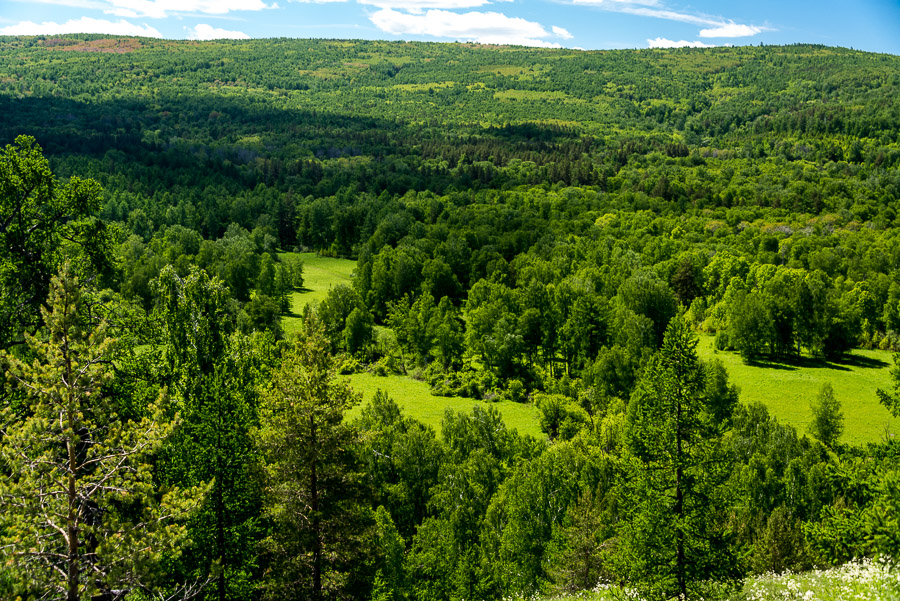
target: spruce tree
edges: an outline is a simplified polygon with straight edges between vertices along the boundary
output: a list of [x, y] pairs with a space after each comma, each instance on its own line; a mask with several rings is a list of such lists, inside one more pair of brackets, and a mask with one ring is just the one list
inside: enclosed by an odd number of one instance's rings
[[366, 534], [370, 531], [371, 510], [366, 506], [361, 474], [354, 448], [358, 443], [357, 430], [344, 421], [345, 411], [360, 400], [347, 385], [336, 378], [333, 360], [327, 353], [328, 342], [320, 331], [312, 331], [284, 351], [281, 365], [264, 391], [259, 442], [266, 461], [266, 514], [273, 526], [263, 545], [268, 563], [265, 585], [266, 596], [275, 599], [323, 599], [359, 595], [368, 578], [357, 578], [365, 566]]

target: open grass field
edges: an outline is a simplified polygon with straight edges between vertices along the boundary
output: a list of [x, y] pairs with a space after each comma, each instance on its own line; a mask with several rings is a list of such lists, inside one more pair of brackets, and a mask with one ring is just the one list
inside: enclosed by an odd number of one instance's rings
[[[533, 405], [504, 401], [490, 403], [467, 398], [433, 396], [427, 383], [405, 376], [380, 377], [366, 372], [346, 376], [352, 388], [363, 395], [363, 405], [380, 389], [385, 391], [398, 405], [404, 414], [433, 427], [439, 434], [444, 413], [447, 408], [469, 413], [476, 404], [482, 408], [493, 407], [500, 412], [508, 428], [518, 430], [520, 434], [527, 434], [540, 438], [544, 436], [539, 427], [537, 410]], [[362, 405], [358, 405], [349, 412], [348, 417], [356, 416], [361, 410]]]
[[[491, 406], [499, 410], [507, 426], [520, 432], [538, 437], [543, 436], [538, 423], [537, 410], [533, 406], [505, 401], [487, 404], [473, 399], [441, 397], [432, 395], [426, 383], [403, 376], [380, 377], [365, 373], [348, 376], [351, 386], [363, 395], [363, 403], [367, 401], [380, 389], [388, 393], [398, 404], [405, 414], [432, 426], [439, 432], [445, 409], [450, 408], [468, 413], [474, 405]], [[292, 314], [283, 317], [282, 324], [286, 334], [300, 328], [300, 315], [305, 305], [323, 300], [332, 286], [350, 283], [352, 273], [356, 266], [356, 261], [318, 256], [314, 253], [281, 253], [282, 256], [297, 254], [304, 262], [304, 290], [292, 294]], [[359, 405], [350, 412], [351, 417], [362, 409]]]
[[293, 293], [291, 300], [292, 305], [291, 314], [283, 318], [282, 325], [286, 333], [292, 332], [299, 328], [300, 315], [304, 307], [308, 304], [318, 302], [324, 299], [332, 286], [350, 283], [352, 273], [356, 266], [356, 262], [351, 260], [318, 256], [314, 253], [278, 253], [282, 257], [293, 255], [298, 256], [304, 261], [304, 289]]
[[893, 417], [878, 401], [876, 394], [878, 388], [889, 390], [891, 386], [889, 371], [892, 364], [892, 353], [885, 351], [855, 349], [844, 361], [837, 363], [803, 358], [796, 363], [767, 363], [746, 365], [738, 353], [715, 351], [712, 336], [701, 335], [698, 347], [699, 354], [703, 359], [718, 358], [725, 365], [731, 381], [740, 387], [742, 402], [759, 401], [768, 407], [772, 415], [782, 422], [795, 426], [800, 434], [805, 433], [812, 418], [810, 405], [816, 398], [823, 384], [828, 382], [832, 385], [836, 399], [842, 402], [845, 430], [841, 441], [855, 444], [881, 441], [887, 425], [893, 433], [900, 433], [900, 420]]

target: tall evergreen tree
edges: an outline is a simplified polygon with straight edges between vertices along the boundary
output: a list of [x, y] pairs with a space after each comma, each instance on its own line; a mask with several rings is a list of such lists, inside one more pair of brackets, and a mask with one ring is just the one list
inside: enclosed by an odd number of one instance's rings
[[695, 598], [713, 581], [735, 579], [737, 562], [724, 522], [730, 510], [724, 484], [729, 474], [730, 462], [704, 398], [705, 376], [696, 352], [696, 342], [682, 318], [676, 318], [668, 325], [661, 349], [649, 363], [628, 407], [626, 434], [631, 469], [625, 489], [630, 510], [622, 530], [622, 561], [626, 573], [650, 598], [665, 599], [679, 595], [684, 599]]
[[269, 564], [264, 585], [266, 596], [275, 599], [331, 599], [346, 596], [359, 596], [367, 587], [367, 579], [359, 577], [365, 568], [365, 538], [371, 527], [371, 510], [367, 507], [358, 460], [354, 450], [358, 435], [356, 429], [344, 421], [345, 412], [360, 400], [345, 383], [337, 381], [333, 360], [327, 352], [328, 342], [320, 331], [313, 330], [285, 351], [281, 364], [264, 390], [259, 440], [266, 462], [266, 514], [273, 526], [263, 545]]
[[176, 488], [161, 496], [156, 491], [151, 470], [152, 456], [173, 427], [164, 418], [165, 394], [155, 404], [136, 409], [130, 400], [107, 394], [113, 373], [111, 362], [116, 341], [108, 335], [109, 324], [100, 317], [79, 283], [66, 266], [60, 276], [52, 278], [48, 306], [41, 311], [46, 330], [41, 335], [25, 337], [33, 361], [26, 361], [4, 351], [0, 358], [7, 376], [22, 393], [18, 401], [6, 406], [0, 416], [0, 464], [4, 477], [0, 479], [0, 559], [13, 570], [25, 597], [64, 598], [69, 601], [118, 595], [147, 584], [151, 566], [167, 556], [176, 556], [186, 534], [176, 518], [182, 517], [194, 492]]

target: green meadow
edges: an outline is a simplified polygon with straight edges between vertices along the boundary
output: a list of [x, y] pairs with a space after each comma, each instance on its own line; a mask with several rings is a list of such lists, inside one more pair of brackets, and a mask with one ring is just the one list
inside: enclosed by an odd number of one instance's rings
[[307, 305], [316, 303], [323, 300], [332, 286], [350, 283], [352, 273], [356, 266], [356, 262], [351, 260], [319, 256], [315, 253], [307, 253], [278, 253], [282, 258], [291, 255], [299, 256], [303, 260], [304, 266], [303, 272], [304, 286], [302, 290], [292, 293], [291, 302], [291, 313], [283, 318], [282, 324], [286, 333], [295, 332], [300, 326], [302, 309]]
[[[429, 386], [424, 382], [405, 376], [380, 377], [367, 373], [358, 373], [347, 377], [351, 386], [363, 395], [363, 405], [380, 389], [388, 393], [406, 414], [433, 427], [440, 433], [441, 421], [447, 408], [469, 413], [475, 404], [485, 407], [491, 406], [499, 410], [507, 426], [520, 432], [538, 437], [543, 436], [538, 423], [537, 410], [531, 405], [503, 401], [491, 403], [466, 398], [450, 397], [439, 397], [431, 394]], [[281, 256], [296, 254], [304, 260], [304, 289], [292, 294], [292, 313], [283, 318], [283, 327], [287, 333], [295, 331], [300, 327], [302, 309], [307, 305], [323, 300], [332, 286], [350, 283], [352, 273], [356, 266], [356, 261], [318, 256], [314, 253], [282, 253]], [[350, 417], [357, 415], [361, 409], [361, 404], [350, 412]]]
[[811, 405], [815, 400], [823, 384], [830, 383], [838, 400], [842, 403], [845, 429], [842, 442], [861, 444], [882, 440], [887, 426], [892, 433], [900, 432], [900, 419], [894, 418], [878, 401], [876, 393], [877, 388], [890, 389], [890, 368], [892, 364], [892, 354], [886, 351], [855, 349], [842, 362], [830, 362], [803, 357], [795, 363], [769, 363], [745, 364], [738, 353], [715, 351], [713, 336], [700, 335], [698, 353], [703, 359], [717, 358], [726, 366], [731, 381], [739, 386], [741, 401], [745, 403], [756, 401], [763, 403], [778, 420], [796, 427], [800, 434], [805, 433], [812, 418]]
[[[367, 373], [357, 373], [347, 377], [352, 388], [363, 395], [363, 405], [379, 390], [385, 391], [398, 405], [404, 414], [431, 426], [440, 432], [442, 419], [446, 409], [469, 413], [476, 404], [484, 409], [491, 407], [498, 410], [508, 428], [517, 430], [522, 434], [530, 435], [540, 438], [544, 436], [539, 426], [537, 409], [531, 404], [526, 404], [509, 401], [487, 402], [468, 398], [454, 397], [441, 397], [431, 394], [429, 384], [406, 376], [392, 376], [382, 377]], [[359, 414], [362, 405], [357, 405], [348, 413], [351, 418]]]

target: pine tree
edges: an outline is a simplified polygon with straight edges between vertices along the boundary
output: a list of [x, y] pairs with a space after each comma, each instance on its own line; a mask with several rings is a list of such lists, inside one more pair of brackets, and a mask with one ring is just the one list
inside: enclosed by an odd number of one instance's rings
[[170, 432], [172, 425], [162, 419], [166, 396], [137, 413], [127, 400], [106, 394], [113, 373], [110, 363], [117, 342], [108, 335], [108, 322], [99, 318], [94, 306], [66, 265], [59, 276], [52, 278], [48, 306], [41, 310], [46, 332], [40, 336], [25, 336], [31, 362], [4, 351], [0, 357], [7, 375], [22, 395], [3, 409], [0, 449], [4, 477], [0, 479], [0, 556], [12, 569], [23, 591], [75, 601], [88, 597], [125, 591], [146, 585], [152, 565], [166, 556], [175, 557], [186, 533], [176, 519], [184, 514], [197, 491], [174, 489], [158, 499], [151, 474], [151, 456]]
[[628, 407], [626, 431], [631, 468], [626, 477], [628, 517], [623, 524], [621, 562], [627, 576], [641, 588], [647, 597], [664, 599], [677, 596], [687, 599], [703, 593], [703, 588], [716, 581], [734, 579], [737, 564], [725, 525], [729, 508], [725, 485], [730, 466], [715, 422], [705, 402], [705, 375], [696, 352], [696, 342], [682, 318], [675, 318], [667, 328], [661, 349], [649, 363]]
[[356, 429], [344, 422], [345, 411], [358, 402], [359, 398], [347, 385], [337, 380], [332, 358], [326, 352], [328, 342], [320, 331], [313, 331], [285, 351], [281, 365], [264, 391], [259, 441], [265, 457], [267, 476], [267, 515], [272, 523], [271, 533], [263, 543], [270, 563], [265, 586], [268, 597], [280, 599], [323, 599], [356, 592], [360, 584], [354, 575], [366, 562], [358, 560], [366, 551], [365, 536], [370, 527], [370, 511], [363, 502], [363, 489], [353, 447], [357, 441]]

